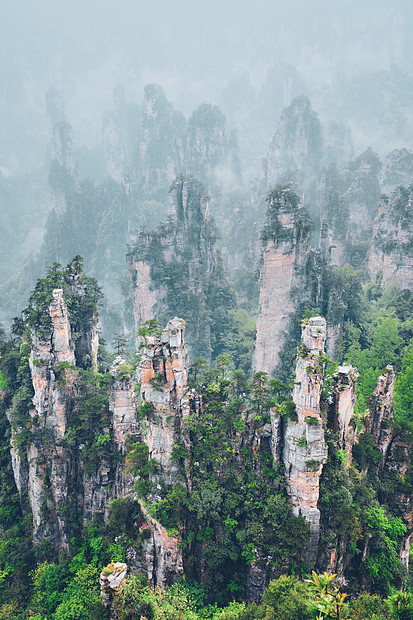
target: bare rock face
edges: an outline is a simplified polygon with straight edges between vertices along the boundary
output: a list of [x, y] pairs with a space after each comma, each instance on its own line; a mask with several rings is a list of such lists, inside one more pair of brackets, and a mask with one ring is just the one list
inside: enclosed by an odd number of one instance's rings
[[334, 411], [332, 425], [333, 430], [338, 433], [338, 437], [340, 449], [345, 450], [347, 457], [347, 465], [351, 465], [352, 454], [352, 450], [356, 441], [357, 434], [357, 430], [351, 422], [356, 401], [355, 387], [358, 376], [356, 369], [350, 366], [338, 366], [335, 388], [334, 386], [333, 403]]
[[399, 187], [388, 197], [383, 198], [380, 203], [378, 216], [374, 223], [373, 236], [368, 264], [368, 270], [373, 277], [380, 272], [382, 287], [386, 286], [389, 282], [394, 281], [398, 283], [401, 289], [413, 290], [413, 253], [412, 249], [413, 229], [413, 190]]
[[267, 584], [267, 576], [265, 570], [254, 564], [249, 568], [246, 580], [246, 599], [250, 602], [260, 603], [262, 598], [263, 593]]
[[139, 396], [142, 403], [152, 403], [152, 411], [141, 421], [142, 436], [149, 449], [149, 457], [161, 466], [161, 479], [171, 485], [174, 481], [178, 472], [177, 467], [171, 460], [175, 431], [180, 429], [183, 417], [189, 414], [189, 399], [187, 383], [188, 359], [184, 341], [185, 322], [181, 319], [176, 318], [169, 321], [160, 338], [153, 336], [145, 336], [137, 373], [138, 380], [140, 384], [140, 392]]
[[386, 370], [378, 379], [377, 387], [372, 397], [369, 402], [369, 415], [364, 422], [365, 431], [371, 434], [375, 437], [378, 447], [385, 457], [393, 437], [392, 423], [393, 415], [393, 399], [395, 376], [392, 366], [387, 366]]
[[[132, 298], [135, 326], [140, 326], [144, 323], [152, 318], [156, 315], [156, 305], [165, 293], [164, 287], [160, 289], [152, 287], [151, 274], [150, 276], [151, 269], [149, 264], [137, 258], [131, 253], [128, 257], [128, 273], [132, 283]], [[151, 243], [149, 237], [147, 243]]]
[[215, 225], [209, 214], [209, 196], [200, 182], [190, 176], [176, 178], [170, 189], [171, 211], [169, 220], [158, 227], [155, 232], [141, 232], [128, 255], [136, 331], [146, 319], [155, 317], [162, 323], [176, 315], [181, 316], [186, 320], [190, 330], [188, 334], [190, 356], [210, 358], [212, 349], [211, 338], [211, 327], [220, 325], [219, 317], [227, 312], [235, 297], [224, 275], [220, 255], [216, 248], [216, 236]]
[[153, 586], [159, 586], [163, 587], [170, 586], [176, 581], [183, 576], [183, 563], [182, 550], [179, 545], [180, 539], [176, 536], [169, 536], [166, 530], [161, 524], [151, 517], [143, 507], [142, 511], [145, 516], [145, 525], [142, 527], [149, 530], [150, 535], [143, 544], [143, 565], [145, 569], [147, 578]]
[[322, 152], [322, 142], [321, 127], [318, 117], [312, 109], [309, 98], [303, 96], [295, 98], [288, 107], [283, 110], [278, 126], [269, 150], [266, 167], [266, 179], [267, 185], [293, 180], [302, 181], [304, 177], [313, 175], [319, 168]]
[[309, 234], [299, 226], [301, 219], [298, 196], [287, 186], [278, 186], [268, 195], [268, 207], [267, 222], [263, 231], [262, 237], [265, 244], [260, 272], [260, 313], [257, 324], [257, 333], [253, 364], [255, 369], [271, 374], [280, 363], [280, 353], [283, 347], [290, 321], [299, 300], [297, 296], [293, 298], [293, 291], [305, 291], [305, 269], [309, 251]]
[[119, 355], [114, 361], [112, 365], [111, 371], [114, 381], [111, 387], [109, 401], [109, 408], [112, 413], [113, 436], [118, 447], [125, 455], [126, 447], [126, 440], [129, 435], [137, 435], [139, 427], [136, 417], [136, 400], [132, 380], [129, 376], [125, 376], [126, 361]]
[[285, 442], [283, 456], [286, 474], [287, 489], [295, 514], [304, 516], [310, 525], [310, 538], [308, 559], [313, 562], [317, 558], [320, 527], [320, 512], [317, 506], [319, 495], [319, 483], [324, 463], [327, 459], [327, 449], [324, 438], [324, 430], [320, 410], [320, 400], [323, 381], [323, 358], [326, 335], [326, 323], [322, 317], [310, 318], [308, 324], [303, 327], [302, 340], [298, 350], [295, 385], [293, 399], [296, 406], [297, 421], [289, 420], [285, 431]]
[[[30, 357], [30, 366], [34, 391], [32, 417], [34, 427], [38, 430], [33, 435], [27, 452], [28, 472], [27, 488], [34, 527], [33, 535], [34, 541], [39, 543], [46, 538], [53, 544], [59, 543], [64, 550], [68, 545], [65, 517], [58, 508], [66, 503], [69, 490], [69, 464], [62, 448], [59, 444], [65, 433], [67, 424], [67, 407], [73, 391], [76, 376], [74, 367], [75, 363], [74, 350], [70, 343], [71, 332], [67, 309], [61, 288], [53, 291], [53, 298], [49, 308], [51, 323], [51, 336], [49, 341], [32, 332], [32, 351]], [[47, 433], [49, 446], [45, 444], [42, 434]], [[55, 513], [55, 519], [47, 519], [47, 513]], [[59, 370], [61, 362], [71, 366]]]

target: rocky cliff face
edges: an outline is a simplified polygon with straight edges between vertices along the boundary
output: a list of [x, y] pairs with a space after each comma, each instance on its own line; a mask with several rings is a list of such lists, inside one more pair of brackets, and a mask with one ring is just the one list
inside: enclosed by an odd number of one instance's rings
[[376, 441], [378, 447], [385, 457], [387, 453], [388, 449], [393, 437], [392, 423], [393, 419], [393, 399], [395, 376], [392, 366], [387, 366], [385, 372], [379, 377], [376, 389], [369, 403], [369, 415], [366, 419], [364, 425], [365, 431], [373, 435]]
[[321, 126], [317, 116], [312, 109], [309, 99], [305, 95], [294, 99], [288, 107], [283, 110], [277, 129], [269, 149], [265, 173], [267, 185], [295, 180], [301, 182], [307, 177], [314, 175], [319, 168], [322, 155], [322, 141]]
[[306, 214], [300, 211], [299, 197], [287, 186], [278, 186], [268, 197], [267, 222], [263, 231], [264, 248], [260, 273], [260, 313], [257, 324], [257, 334], [254, 355], [254, 368], [272, 374], [280, 362], [280, 353], [285, 342], [290, 321], [300, 301], [307, 292], [305, 271], [310, 249], [309, 232], [302, 224]]
[[[148, 447], [148, 456], [157, 466], [151, 477], [152, 482], [164, 485], [176, 484], [179, 468], [172, 460], [172, 452], [177, 433], [182, 437], [182, 422], [189, 413], [189, 396], [187, 383], [188, 367], [188, 357], [184, 341], [185, 321], [175, 318], [169, 322], [159, 337], [155, 335], [142, 336], [139, 354], [139, 363], [132, 378], [125, 370], [125, 362], [120, 356], [115, 359], [111, 372], [114, 381], [111, 387], [109, 407], [112, 413], [113, 437], [118, 449], [125, 456], [128, 441], [144, 442]], [[143, 542], [142, 554], [136, 563], [136, 569], [144, 572], [153, 585], [169, 586], [182, 575], [183, 569], [182, 551], [177, 536], [169, 536], [165, 528], [142, 507], [143, 516], [145, 521], [141, 528], [149, 530], [150, 534]], [[123, 463], [117, 473], [117, 496], [133, 491]]]
[[355, 388], [358, 376], [357, 370], [350, 366], [339, 366], [337, 372], [333, 396], [332, 394], [333, 408], [333, 413], [330, 425], [333, 430], [338, 433], [338, 438], [340, 449], [345, 450], [347, 457], [347, 466], [351, 465], [352, 452], [357, 436], [356, 428], [352, 419], [356, 402], [356, 397]]
[[190, 355], [194, 357], [201, 356], [210, 358], [212, 349], [211, 334], [221, 317], [226, 315], [233, 302], [233, 294], [224, 276], [221, 258], [216, 248], [216, 235], [215, 226], [209, 214], [209, 197], [201, 183], [192, 177], [178, 177], [171, 187], [171, 214], [167, 223], [160, 225], [155, 232], [140, 233], [128, 256], [129, 271], [132, 283], [132, 295], [136, 330], [146, 320], [155, 316], [163, 323], [171, 316], [182, 316], [189, 326], [188, 338]]
[[295, 384], [293, 399], [296, 406], [297, 421], [288, 420], [285, 432], [285, 444], [283, 454], [288, 492], [295, 515], [303, 515], [310, 524], [309, 560], [314, 562], [317, 556], [320, 531], [320, 512], [317, 506], [319, 495], [319, 483], [324, 463], [327, 459], [327, 449], [324, 439], [324, 427], [320, 409], [321, 390], [323, 385], [324, 347], [326, 336], [326, 324], [324, 318], [310, 318], [308, 324], [303, 328], [302, 341], [298, 349]]
[[359, 270], [365, 259], [372, 233], [374, 219], [377, 213], [380, 193], [379, 175], [381, 168], [381, 162], [375, 153], [370, 149], [348, 164], [347, 169], [339, 171], [335, 164], [330, 164], [320, 174], [317, 182], [315, 218], [319, 218], [321, 225], [320, 248], [325, 265], [340, 268], [347, 264]]
[[384, 456], [379, 465], [380, 477], [386, 479], [393, 490], [391, 494], [389, 503], [396, 514], [401, 517], [407, 529], [406, 533], [402, 539], [400, 558], [407, 570], [409, 565], [409, 554], [413, 531], [413, 498], [411, 492], [406, 489], [403, 480], [408, 471], [411, 458], [411, 447], [409, 441], [395, 431], [393, 423], [393, 399], [395, 376], [392, 366], [387, 366], [386, 370], [378, 379], [377, 387], [369, 402], [369, 414], [364, 423], [364, 429], [374, 437], [377, 446]]
[[143, 550], [142, 563], [147, 577], [151, 584], [163, 587], [170, 586], [176, 581], [183, 576], [183, 563], [182, 550], [179, 544], [180, 540], [178, 536], [169, 536], [165, 528], [158, 522], [154, 519], [143, 509], [145, 517], [145, 522], [144, 529], [148, 529], [151, 535], [145, 541], [143, 545]]
[[321, 172], [317, 184], [317, 190], [319, 209], [319, 218], [321, 223], [320, 242], [320, 250], [323, 264], [327, 266], [336, 266], [341, 267], [348, 261], [347, 248], [348, 242], [347, 238], [348, 234], [347, 226], [349, 215], [349, 207], [344, 195], [345, 191], [342, 178], [335, 164], [331, 164]]
[[[65, 281], [68, 303], [64, 299], [64, 289], [53, 289], [51, 303], [45, 308], [47, 315], [31, 329], [30, 355], [29, 360], [33, 397], [26, 426], [30, 431], [24, 444], [17, 442], [14, 415], [23, 415], [15, 408], [10, 409], [9, 416], [12, 427], [12, 456], [15, 478], [20, 492], [28, 495], [30, 509], [33, 517], [33, 538], [36, 545], [48, 541], [53, 555], [67, 552], [76, 522], [86, 527], [96, 515], [104, 516], [110, 500], [115, 499], [122, 490], [122, 476], [118, 475], [117, 467], [106, 450], [99, 448], [99, 436], [105, 446], [110, 441], [109, 414], [93, 393], [96, 387], [92, 377], [97, 364], [98, 330], [92, 307], [94, 294], [88, 287], [92, 283], [78, 275], [73, 264], [60, 274], [70, 281], [70, 285]], [[97, 428], [90, 429], [90, 421], [96, 415]], [[27, 312], [35, 312], [33, 301]], [[40, 295], [43, 304], [44, 291]], [[81, 315], [83, 324], [78, 323]]]
[[68, 409], [73, 394], [76, 375], [74, 371], [75, 357], [73, 348], [70, 341], [71, 331], [66, 304], [63, 299], [63, 291], [57, 288], [53, 293], [53, 298], [49, 308], [51, 323], [50, 339], [32, 332], [32, 348], [29, 361], [34, 392], [33, 407], [30, 411], [31, 423], [33, 431], [25, 455], [18, 454], [14, 447], [12, 438], [12, 458], [16, 482], [20, 492], [27, 491], [33, 519], [33, 539], [38, 543], [47, 540], [53, 545], [67, 551], [70, 538], [65, 517], [62, 507], [66, 504], [70, 488], [70, 466], [61, 443], [67, 427]]
[[171, 484], [175, 482], [178, 469], [171, 459], [176, 432], [182, 431], [182, 419], [189, 414], [189, 400], [187, 383], [188, 363], [188, 358], [184, 341], [185, 322], [177, 318], [169, 321], [160, 338], [153, 336], [145, 336], [139, 364], [137, 370], [137, 377], [140, 384], [139, 396], [142, 403], [152, 403], [152, 409], [144, 418], [141, 423], [142, 436], [149, 449], [149, 457], [160, 466], [159, 476], [162, 481]]
[[412, 216], [413, 210], [413, 190], [399, 187], [388, 197], [384, 197], [380, 202], [378, 216], [374, 223], [372, 244], [368, 264], [368, 269], [373, 278], [379, 271], [382, 276], [381, 282], [383, 287], [392, 281], [398, 282], [401, 289], [413, 290], [413, 250], [412, 246], [413, 232]]
[[349, 126], [331, 121], [326, 126], [324, 130], [324, 161], [327, 163], [333, 162], [341, 167], [347, 164], [353, 158], [353, 145], [352, 141], [351, 130]]
[[[135, 253], [128, 254], [128, 273], [131, 283], [131, 290], [133, 313], [134, 315], [135, 329], [142, 325], [147, 321], [157, 315], [157, 304], [165, 296], [165, 288], [155, 288], [152, 284], [150, 263], [140, 260], [140, 255]], [[150, 247], [151, 239], [150, 235], [146, 235], [146, 241], [141, 234], [139, 241], [140, 246]]]

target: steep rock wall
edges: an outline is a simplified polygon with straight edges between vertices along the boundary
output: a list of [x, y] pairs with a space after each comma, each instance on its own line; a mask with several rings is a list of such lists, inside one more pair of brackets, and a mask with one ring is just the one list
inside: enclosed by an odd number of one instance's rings
[[347, 457], [347, 466], [351, 465], [352, 452], [357, 436], [357, 430], [352, 419], [356, 402], [356, 397], [355, 388], [358, 376], [358, 372], [352, 366], [339, 366], [337, 372], [336, 381], [332, 398], [333, 402], [333, 419], [331, 425], [334, 431], [338, 432], [338, 437], [340, 449], [345, 450]]
[[319, 495], [319, 483], [324, 463], [327, 459], [327, 449], [324, 439], [324, 429], [320, 409], [320, 400], [323, 381], [323, 358], [326, 335], [326, 324], [323, 318], [318, 317], [309, 319], [308, 324], [303, 327], [302, 342], [298, 350], [295, 385], [293, 399], [296, 406], [297, 421], [288, 420], [285, 432], [285, 443], [283, 453], [288, 493], [295, 514], [304, 516], [310, 525], [310, 540], [308, 554], [308, 559], [314, 563], [317, 556], [320, 531], [320, 512], [317, 506]]
[[374, 437], [377, 445], [383, 455], [383, 459], [379, 466], [380, 476], [385, 478], [393, 489], [390, 499], [390, 504], [396, 514], [401, 517], [407, 529], [406, 533], [402, 539], [400, 558], [407, 570], [409, 565], [409, 554], [413, 532], [413, 498], [411, 492], [404, 487], [403, 480], [408, 471], [411, 460], [411, 447], [409, 441], [395, 431], [393, 423], [393, 399], [395, 376], [392, 366], [387, 366], [386, 370], [378, 379], [377, 387], [369, 402], [369, 414], [364, 423], [364, 429]]
[[233, 184], [241, 184], [241, 178], [236, 137], [228, 138], [225, 130], [226, 120], [219, 107], [204, 103], [199, 106], [191, 116], [188, 122], [187, 141], [187, 172], [193, 175], [210, 186], [216, 186], [222, 179]]
[[[61, 288], [53, 291], [53, 298], [49, 308], [51, 323], [50, 339], [39, 338], [36, 332], [32, 331], [32, 349], [29, 361], [34, 391], [33, 408], [30, 412], [34, 431], [27, 451], [28, 477], [25, 481], [34, 524], [33, 537], [35, 542], [39, 543], [46, 539], [66, 550], [69, 542], [66, 519], [60, 507], [66, 504], [70, 486], [70, 464], [60, 443], [66, 431], [68, 411], [73, 392], [76, 375], [74, 371], [75, 359], [74, 351], [70, 342], [71, 332], [67, 309]], [[57, 370], [62, 362], [74, 368], [66, 368], [57, 375]], [[13, 463], [22, 458], [16, 456], [12, 446]], [[15, 479], [21, 481], [21, 473], [15, 470]], [[24, 490], [19, 482], [20, 491]]]
[[145, 524], [142, 529], [149, 529], [151, 536], [145, 540], [143, 547], [143, 564], [147, 577], [154, 586], [158, 585], [162, 587], [169, 586], [183, 576], [183, 563], [182, 550], [179, 544], [181, 540], [176, 536], [169, 536], [166, 530], [161, 524], [151, 517], [146, 510], [142, 508], [145, 518]]
[[260, 273], [260, 313], [257, 323], [257, 332], [253, 362], [254, 368], [271, 374], [280, 365], [280, 356], [288, 331], [290, 320], [302, 296], [307, 294], [305, 269], [309, 251], [309, 235], [300, 231], [297, 214], [299, 209], [298, 197], [286, 186], [278, 186], [269, 197], [269, 210], [266, 227], [264, 227], [265, 242]]
[[347, 190], [346, 195], [348, 202], [348, 209], [349, 219], [347, 223], [348, 237], [348, 241], [353, 245], [363, 242], [370, 241], [372, 228], [372, 224], [377, 213], [380, 191], [379, 176], [382, 165], [377, 155], [370, 148], [350, 164], [351, 181]]
[[187, 381], [188, 358], [184, 341], [185, 321], [177, 318], [169, 321], [160, 338], [153, 336], [145, 336], [139, 364], [137, 370], [137, 377], [140, 384], [140, 391], [139, 396], [142, 403], [151, 402], [154, 410], [141, 421], [142, 436], [149, 449], [149, 457], [160, 465], [160, 476], [163, 481], [171, 484], [175, 482], [178, 471], [178, 467], [171, 459], [175, 436], [175, 432], [180, 432], [182, 424], [182, 419], [189, 414], [189, 399]]

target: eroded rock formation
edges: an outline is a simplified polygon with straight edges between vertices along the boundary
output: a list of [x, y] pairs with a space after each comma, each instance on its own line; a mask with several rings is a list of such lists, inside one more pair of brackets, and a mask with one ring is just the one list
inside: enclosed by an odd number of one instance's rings
[[216, 234], [214, 222], [209, 214], [209, 197], [201, 183], [192, 177], [177, 177], [171, 188], [171, 214], [167, 223], [159, 226], [155, 232], [141, 232], [128, 255], [129, 272], [132, 284], [132, 295], [136, 330], [147, 320], [154, 316], [162, 322], [175, 315], [182, 316], [188, 324], [189, 353], [193, 357], [202, 356], [208, 359], [212, 351], [211, 332], [228, 310], [234, 303], [234, 295], [224, 276], [221, 258], [216, 248]]
[[338, 367], [332, 398], [333, 404], [333, 418], [330, 423], [333, 430], [338, 433], [338, 438], [340, 449], [345, 450], [347, 457], [347, 466], [351, 465], [352, 452], [357, 436], [357, 430], [352, 418], [356, 401], [355, 386], [359, 375], [356, 369], [348, 365]]
[[382, 165], [377, 155], [370, 149], [364, 152], [350, 164], [351, 177], [351, 181], [347, 190], [348, 207], [349, 221], [347, 222], [348, 238], [348, 242], [353, 246], [361, 242], [369, 241], [371, 237], [372, 224], [377, 213], [377, 208], [380, 192], [379, 176]]
[[158, 585], [163, 587], [172, 585], [176, 581], [183, 576], [183, 564], [182, 549], [180, 546], [180, 538], [177, 536], [170, 536], [162, 525], [150, 516], [147, 511], [143, 507], [143, 511], [145, 518], [145, 524], [143, 528], [148, 530], [150, 533], [143, 544], [143, 553], [142, 560], [145, 572], [148, 579], [154, 586]]
[[33, 400], [33, 407], [30, 411], [31, 422], [33, 431], [25, 455], [15, 449], [12, 436], [12, 459], [17, 486], [20, 492], [27, 491], [33, 519], [33, 537], [35, 542], [40, 543], [45, 539], [67, 551], [69, 541], [66, 521], [67, 517], [61, 509], [67, 502], [70, 486], [70, 465], [61, 443], [66, 431], [69, 407], [73, 394], [76, 376], [74, 350], [71, 344], [71, 330], [62, 289], [55, 289], [49, 309], [51, 328], [49, 339], [32, 330], [32, 348], [29, 360], [34, 393]]
[[49, 180], [53, 195], [54, 210], [56, 217], [61, 217], [66, 213], [68, 206], [68, 200], [71, 193], [75, 191], [78, 182], [77, 161], [75, 154], [73, 140], [73, 133], [71, 125], [65, 121], [60, 121], [52, 126], [52, 138], [51, 142], [52, 152], [52, 161], [49, 176]]
[[309, 231], [305, 225], [305, 212], [300, 209], [299, 197], [288, 186], [279, 186], [269, 194], [267, 220], [262, 236], [264, 247], [260, 272], [260, 313], [257, 324], [257, 333], [253, 362], [255, 369], [264, 371], [271, 375], [280, 363], [280, 353], [287, 337], [290, 321], [299, 303], [306, 294], [306, 265], [309, 258]]
[[107, 173], [116, 181], [120, 183], [131, 161], [133, 151], [136, 146], [135, 142], [138, 129], [139, 115], [139, 110], [137, 106], [126, 103], [124, 90], [122, 86], [118, 85], [114, 91], [114, 98], [115, 108], [104, 115], [102, 132], [103, 134], [103, 148]]
[[327, 449], [324, 438], [324, 423], [321, 415], [320, 406], [321, 391], [323, 383], [324, 356], [324, 345], [326, 337], [326, 323], [322, 317], [310, 318], [308, 324], [303, 327], [302, 341], [298, 349], [295, 384], [293, 399], [296, 406], [297, 421], [288, 420], [285, 432], [285, 442], [283, 457], [286, 472], [287, 490], [295, 514], [304, 516], [310, 525], [310, 538], [308, 554], [310, 561], [316, 561], [320, 531], [320, 512], [317, 506], [319, 495], [319, 484], [323, 466], [327, 459]]
[[409, 440], [399, 431], [395, 431], [393, 421], [393, 399], [395, 376], [392, 366], [387, 366], [386, 370], [378, 379], [377, 387], [369, 402], [369, 414], [364, 423], [365, 432], [369, 433], [374, 437], [377, 446], [384, 456], [379, 465], [380, 476], [387, 479], [393, 490], [390, 497], [390, 504], [397, 515], [401, 517], [406, 527], [406, 532], [402, 539], [400, 558], [407, 570], [409, 565], [409, 554], [413, 531], [413, 497], [410, 491], [404, 484], [404, 478], [409, 470], [411, 459], [411, 448]]
[[137, 375], [140, 385], [140, 391], [139, 395], [142, 403], [152, 403], [152, 411], [141, 421], [142, 435], [149, 449], [149, 457], [160, 465], [160, 478], [169, 484], [174, 483], [178, 472], [177, 465], [172, 462], [171, 458], [175, 437], [175, 432], [181, 431], [183, 418], [189, 414], [189, 399], [187, 383], [188, 363], [188, 358], [184, 341], [185, 321], [176, 318], [169, 321], [160, 338], [153, 336], [145, 336], [139, 364], [137, 370]]

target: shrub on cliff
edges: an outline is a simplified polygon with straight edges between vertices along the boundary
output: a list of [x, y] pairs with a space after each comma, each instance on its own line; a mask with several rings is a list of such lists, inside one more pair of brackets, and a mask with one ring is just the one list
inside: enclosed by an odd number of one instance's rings
[[272, 620], [311, 620], [314, 616], [313, 611], [314, 607], [309, 594], [303, 582], [292, 576], [288, 576], [282, 575], [276, 580], [271, 581], [263, 596], [262, 602], [258, 607], [255, 616], [258, 620], [270, 618]]

